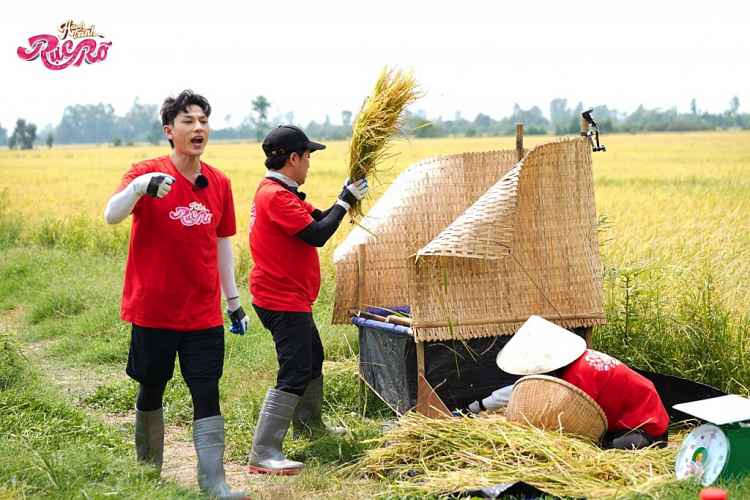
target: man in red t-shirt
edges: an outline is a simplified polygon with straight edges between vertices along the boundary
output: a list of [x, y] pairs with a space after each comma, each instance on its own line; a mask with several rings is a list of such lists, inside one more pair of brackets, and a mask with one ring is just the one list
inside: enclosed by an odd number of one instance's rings
[[666, 444], [669, 421], [669, 416], [653, 383], [618, 360], [606, 354], [586, 348], [585, 340], [574, 333], [538, 316], [531, 316], [498, 354], [497, 365], [501, 370], [514, 375], [529, 375], [546, 374], [559, 377], [584, 391], [601, 407], [607, 417], [608, 431], [603, 443], [605, 447], [626, 449], [641, 448], [656, 443]]
[[131, 341], [126, 373], [140, 384], [136, 405], [135, 441], [138, 460], [160, 468], [163, 460], [164, 430], [162, 399], [166, 385], [173, 375], [175, 359], [179, 353], [181, 372], [191, 392], [194, 408], [193, 437], [198, 460], [198, 480], [200, 488], [210, 496], [225, 499], [246, 498], [245, 493], [232, 491], [225, 481], [223, 460], [224, 446], [224, 420], [220, 413], [218, 383], [223, 371], [224, 335], [220, 289], [224, 290], [233, 332], [243, 334], [249, 323], [240, 303], [234, 276], [234, 268], [230, 237], [236, 233], [234, 206], [230, 182], [222, 172], [199, 160], [208, 140], [210, 106], [205, 98], [186, 90], [176, 98], [166, 98], [161, 110], [162, 125], [173, 149], [170, 155], [138, 162], [127, 171], [105, 210], [105, 220], [111, 224], [119, 223], [132, 213], [133, 217], [121, 307], [122, 320], [132, 323]]
[[317, 251], [334, 233], [353, 202], [363, 198], [368, 189], [366, 180], [346, 183], [337, 201], [328, 209], [321, 212], [305, 201], [305, 195], [297, 189], [306, 181], [312, 151], [325, 149], [324, 145], [310, 141], [300, 128], [286, 124], [272, 130], [261, 145], [267, 157], [265, 163], [269, 171], [256, 190], [252, 209], [249, 242], [254, 264], [249, 279], [254, 308], [265, 328], [270, 330], [275, 344], [279, 366], [276, 386], [267, 392], [254, 435], [249, 461], [251, 473], [295, 474], [301, 471], [304, 464], [286, 459], [281, 450], [281, 444], [291, 421], [297, 434], [323, 428], [321, 414], [323, 389], [322, 366], [324, 355], [322, 343], [312, 315], [312, 306], [318, 295], [320, 284], [320, 268]]

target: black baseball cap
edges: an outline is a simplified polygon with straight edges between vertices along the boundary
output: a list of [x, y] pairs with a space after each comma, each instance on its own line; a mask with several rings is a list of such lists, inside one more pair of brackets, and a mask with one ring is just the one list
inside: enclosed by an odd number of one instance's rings
[[303, 151], [307, 150], [314, 151], [326, 149], [326, 145], [311, 141], [299, 127], [292, 125], [280, 125], [268, 133], [263, 142], [262, 146], [267, 158], [279, 157], [287, 155], [293, 152]]

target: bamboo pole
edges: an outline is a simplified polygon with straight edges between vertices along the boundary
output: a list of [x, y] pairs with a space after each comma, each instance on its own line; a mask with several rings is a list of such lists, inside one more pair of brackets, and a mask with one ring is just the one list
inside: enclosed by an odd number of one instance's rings
[[592, 347], [593, 335], [593, 327], [587, 327], [585, 328], [584, 329], [584, 338], [586, 342], [587, 348], [591, 348]]
[[[452, 326], [454, 327], [461, 326], [475, 326], [497, 324], [522, 323], [526, 321], [529, 317], [516, 317], [518, 318], [500, 319], [484, 318], [468, 320], [438, 321], [425, 321], [413, 322], [412, 328], [432, 328]], [[561, 320], [575, 320], [598, 319], [604, 319], [607, 317], [602, 313], [591, 313], [587, 314], [546, 315], [541, 315], [550, 321]]]
[[361, 244], [357, 246], [357, 285], [358, 307], [360, 311], [364, 311], [367, 303], [367, 292], [366, 288], [367, 284], [366, 277], [366, 251], [365, 244]]
[[425, 361], [424, 342], [420, 341], [416, 341], [416, 351], [417, 365], [418, 375], [425, 376]]
[[403, 317], [395, 315], [382, 316], [366, 311], [362, 310], [350, 309], [348, 313], [352, 316], [358, 316], [364, 318], [397, 325], [401, 326], [412, 327], [412, 318], [408, 317]]
[[411, 327], [413, 323], [412, 319], [407, 317], [403, 317], [394, 315], [388, 315], [385, 322], [408, 327]]
[[[363, 244], [357, 246], [357, 287], [358, 307], [359, 311], [363, 311], [366, 303], [366, 277], [365, 272], [366, 254], [365, 245]], [[360, 360], [359, 367], [359, 396], [360, 408], [363, 414], [366, 410], [368, 396], [365, 377], [362, 371], [362, 365]]]
[[520, 161], [523, 157], [524, 153], [523, 140], [523, 135], [524, 127], [523, 123], [516, 123], [516, 147], [517, 161]]

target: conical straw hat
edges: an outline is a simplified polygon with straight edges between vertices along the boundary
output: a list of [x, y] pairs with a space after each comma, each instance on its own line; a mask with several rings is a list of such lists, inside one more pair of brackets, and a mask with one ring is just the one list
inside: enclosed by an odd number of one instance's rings
[[586, 351], [586, 343], [583, 338], [541, 317], [532, 315], [497, 355], [496, 363], [500, 369], [507, 373], [517, 375], [533, 375], [547, 373], [572, 363]]

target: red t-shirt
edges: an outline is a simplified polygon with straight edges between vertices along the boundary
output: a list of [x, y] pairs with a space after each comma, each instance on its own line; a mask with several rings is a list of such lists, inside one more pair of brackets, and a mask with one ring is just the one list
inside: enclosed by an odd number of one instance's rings
[[170, 192], [162, 200], [145, 195], [140, 198], [132, 212], [133, 218], [121, 308], [121, 319], [140, 326], [183, 331], [189, 331], [221, 326], [223, 322], [220, 304], [220, 283], [218, 270], [217, 237], [230, 237], [236, 233], [235, 213], [230, 181], [222, 172], [201, 161], [201, 173], [209, 180], [206, 188], [197, 188], [177, 170], [168, 155], [135, 164], [126, 172], [118, 189], [123, 190], [135, 177], [152, 172], [163, 172], [176, 178]]
[[265, 177], [260, 183], [256, 192], [251, 210], [249, 244], [254, 263], [249, 276], [250, 289], [254, 304], [263, 308], [276, 311], [311, 312], [320, 288], [320, 268], [317, 249], [294, 235], [314, 221], [311, 215], [315, 208], [275, 181]]
[[659, 437], [668, 430], [669, 418], [665, 408], [652, 382], [609, 355], [590, 349], [565, 369], [561, 378], [580, 388], [601, 406], [607, 418], [609, 431], [627, 430], [640, 428], [653, 437]]

